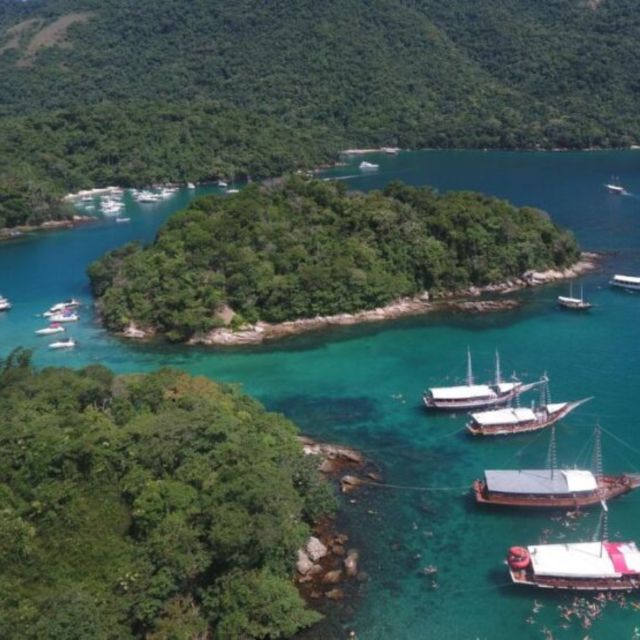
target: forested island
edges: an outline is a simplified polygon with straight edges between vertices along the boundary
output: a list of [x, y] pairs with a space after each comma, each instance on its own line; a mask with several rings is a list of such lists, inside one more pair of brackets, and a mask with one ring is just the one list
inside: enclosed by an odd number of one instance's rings
[[0, 636], [5, 639], [138, 638], [165, 640], [172, 638], [284, 638], [321, 618], [305, 606], [292, 582], [297, 550], [308, 536], [311, 523], [321, 514], [332, 513], [336, 503], [330, 488], [318, 475], [314, 456], [304, 456], [293, 424], [280, 415], [269, 413], [235, 387], [165, 369], [149, 375], [117, 376], [99, 364], [76, 371], [59, 368], [33, 369], [28, 351], [17, 350], [0, 362], [1, 457], [0, 576]]
[[105, 185], [138, 186], [159, 182], [272, 176], [334, 160], [341, 149], [351, 147], [553, 149], [628, 147], [639, 143], [640, 119], [635, 92], [640, 76], [637, 34], [640, 18], [634, 0], [564, 2], [507, 0], [406, 3], [401, 0], [338, 2], [289, 1], [273, 3], [167, 0], [0, 0], [0, 185], [6, 190], [25, 172], [51, 194]]
[[110, 330], [121, 331], [132, 324], [173, 341], [183, 341], [229, 323], [233, 329], [258, 320], [276, 322], [373, 309], [401, 297], [426, 292], [436, 293], [473, 285], [496, 283], [534, 269], [560, 268], [575, 264], [580, 254], [573, 234], [557, 227], [544, 212], [528, 207], [517, 208], [497, 198], [469, 192], [439, 194], [431, 189], [391, 183], [380, 193], [347, 192], [344, 184], [294, 176], [268, 184], [253, 184], [234, 197], [211, 196], [195, 200], [187, 210], [173, 216], [159, 232], [154, 243], [145, 249], [134, 243], [110, 252], [88, 268], [91, 284], [103, 321]]

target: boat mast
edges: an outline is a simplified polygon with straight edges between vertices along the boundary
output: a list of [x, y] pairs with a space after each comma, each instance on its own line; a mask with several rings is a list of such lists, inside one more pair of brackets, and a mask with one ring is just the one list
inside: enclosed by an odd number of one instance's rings
[[556, 470], [557, 470], [557, 459], [556, 438], [555, 423], [551, 428], [550, 440], [547, 458], [547, 466], [551, 473], [551, 478], [553, 478]]
[[473, 382], [474, 382], [473, 378], [472, 365], [470, 349], [468, 346], [467, 355], [467, 385], [469, 386], [473, 386]]
[[501, 375], [500, 359], [498, 350], [496, 348], [495, 356], [496, 354], [496, 367], [495, 382], [496, 386], [500, 384], [502, 382]]
[[550, 402], [549, 379], [546, 372], [544, 372], [541, 381], [542, 383], [540, 387], [540, 406], [541, 408], [551, 403]]
[[[599, 523], [600, 536], [600, 556], [601, 558], [603, 553], [604, 547], [604, 542], [608, 540], [608, 507], [606, 502], [604, 499], [601, 500], [602, 510]], [[596, 537], [594, 534], [594, 541]]]
[[603, 465], [601, 443], [601, 429], [599, 424], [597, 422], [594, 432], [593, 468], [593, 471], [599, 487], [600, 492], [602, 487]]

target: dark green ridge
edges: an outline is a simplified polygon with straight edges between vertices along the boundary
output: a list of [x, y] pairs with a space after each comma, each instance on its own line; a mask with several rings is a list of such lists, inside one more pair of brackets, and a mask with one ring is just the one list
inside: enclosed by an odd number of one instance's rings
[[627, 146], [637, 143], [640, 120], [636, 97], [640, 76], [637, 42], [640, 20], [634, 0], [539, 0], [495, 0], [491, 2], [424, 0], [284, 1], [278, 2], [199, 0], [0, 0], [0, 185], [17, 172], [31, 180], [50, 180], [56, 192], [93, 186], [141, 184], [164, 180], [200, 180], [220, 176], [270, 176], [334, 159], [341, 148], [361, 146], [500, 148], [574, 148]]

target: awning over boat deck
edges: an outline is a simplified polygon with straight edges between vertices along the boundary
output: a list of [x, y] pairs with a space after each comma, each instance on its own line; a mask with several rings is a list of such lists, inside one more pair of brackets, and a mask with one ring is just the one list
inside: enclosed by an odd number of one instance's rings
[[432, 388], [428, 390], [434, 400], [459, 400], [481, 398], [491, 398], [496, 396], [495, 391], [487, 385], [460, 385], [462, 386]]
[[488, 491], [499, 493], [514, 493], [532, 495], [538, 494], [543, 495], [568, 494], [597, 490], [597, 480], [589, 470], [556, 470], [552, 473], [548, 468], [542, 470], [485, 470], [485, 479]]
[[478, 424], [482, 426], [489, 426], [504, 425], [527, 422], [535, 420], [536, 416], [533, 410], [529, 408], [507, 408], [503, 409], [472, 413], [471, 418]]
[[537, 575], [542, 575], [572, 578], [586, 578], [615, 577], [621, 575], [616, 570], [608, 552], [600, 542], [541, 545], [527, 547], [531, 555], [533, 571]]
[[511, 391], [515, 388], [520, 385], [520, 383], [508, 382], [501, 382], [496, 385], [497, 388], [500, 393], [507, 393]]
[[606, 542], [605, 547], [613, 563], [615, 570], [623, 574], [634, 574], [640, 572], [640, 553], [634, 543], [612, 543]]
[[612, 282], [614, 282], [627, 284], [640, 285], [640, 277], [620, 275], [621, 274], [617, 274], [613, 276]]

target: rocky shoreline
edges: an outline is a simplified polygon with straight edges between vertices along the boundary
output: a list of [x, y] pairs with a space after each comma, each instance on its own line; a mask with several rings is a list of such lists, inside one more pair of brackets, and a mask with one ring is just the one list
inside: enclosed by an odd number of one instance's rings
[[[187, 345], [226, 346], [258, 345], [266, 342], [313, 331], [317, 331], [334, 327], [386, 321], [414, 315], [420, 315], [436, 311], [458, 311], [468, 313], [486, 313], [514, 309], [521, 305], [520, 301], [502, 296], [524, 289], [573, 278], [597, 269], [602, 258], [600, 254], [583, 252], [579, 261], [572, 266], [562, 270], [528, 271], [521, 275], [499, 283], [453, 291], [432, 296], [426, 291], [414, 297], [399, 299], [383, 307], [364, 311], [288, 321], [274, 324], [261, 321], [235, 330], [229, 327], [217, 328], [204, 335], [197, 335], [188, 340]], [[125, 338], [142, 340], [154, 337], [155, 333], [152, 329], [138, 326], [132, 322], [120, 335]], [[500, 296], [490, 298], [486, 296]]]
[[61, 229], [67, 229], [75, 227], [81, 224], [89, 223], [97, 220], [94, 216], [74, 215], [71, 218], [46, 221], [39, 225], [21, 225], [14, 227], [0, 229], [0, 240], [11, 240], [22, 236], [28, 233], [50, 231]]
[[[295, 580], [300, 593], [306, 600], [315, 605], [324, 600], [335, 601], [342, 600], [349, 585], [365, 582], [369, 579], [367, 574], [359, 569], [360, 553], [358, 549], [348, 547], [349, 535], [336, 530], [334, 518], [323, 518], [314, 524], [313, 533], [302, 548], [297, 550]], [[382, 479], [375, 465], [356, 450], [345, 446], [317, 442], [301, 435], [300, 439], [305, 455], [316, 455], [321, 461], [318, 468], [327, 481], [338, 482], [342, 492], [347, 493], [364, 484], [381, 484]]]

